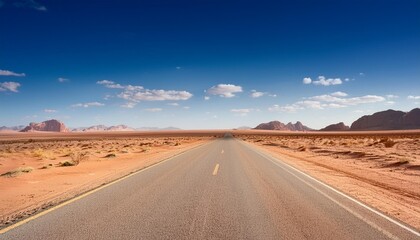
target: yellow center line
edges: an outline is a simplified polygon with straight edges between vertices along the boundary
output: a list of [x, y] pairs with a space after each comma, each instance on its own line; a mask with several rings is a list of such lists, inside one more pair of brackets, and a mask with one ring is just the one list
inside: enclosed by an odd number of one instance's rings
[[217, 175], [219, 167], [219, 163], [218, 165], [217, 163], [213, 172], [213, 176]]

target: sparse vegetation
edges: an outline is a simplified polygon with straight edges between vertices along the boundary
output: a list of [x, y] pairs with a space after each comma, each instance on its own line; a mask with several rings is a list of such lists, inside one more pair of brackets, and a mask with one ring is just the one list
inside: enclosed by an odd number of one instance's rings
[[397, 143], [392, 140], [392, 139], [388, 139], [384, 142], [383, 142], [385, 147], [388, 148], [394, 147], [393, 146]]
[[111, 154], [107, 154], [104, 158], [115, 158], [116, 156], [116, 154], [112, 153]]
[[9, 177], [15, 177], [23, 173], [29, 173], [33, 171], [33, 168], [31, 167], [20, 167], [16, 169], [2, 174], [0, 176]]

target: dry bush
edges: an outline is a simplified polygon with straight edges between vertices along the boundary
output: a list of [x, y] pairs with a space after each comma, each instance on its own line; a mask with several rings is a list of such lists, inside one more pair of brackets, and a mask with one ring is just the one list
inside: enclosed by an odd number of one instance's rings
[[20, 167], [16, 169], [2, 174], [0, 176], [10, 177], [14, 177], [19, 175], [23, 173], [29, 173], [33, 171], [33, 168], [31, 167]]
[[111, 154], [107, 154], [107, 155], [103, 157], [105, 158], [115, 158], [116, 156], [116, 154], [112, 153]]
[[62, 163], [60, 163], [60, 166], [64, 166], [62, 167], [69, 166], [76, 166], [81, 163], [79, 162], [85, 161], [89, 159], [88, 152], [71, 152], [69, 156], [71, 159], [71, 161], [66, 161]]
[[387, 148], [390, 148], [394, 146], [396, 143], [396, 142], [391, 139], [387, 138], [380, 141], [383, 143], [385, 144], [383, 145]]

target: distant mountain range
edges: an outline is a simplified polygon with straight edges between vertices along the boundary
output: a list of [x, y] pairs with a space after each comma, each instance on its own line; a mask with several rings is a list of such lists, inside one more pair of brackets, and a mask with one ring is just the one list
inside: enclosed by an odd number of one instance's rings
[[[408, 112], [389, 110], [378, 112], [371, 115], [366, 115], [361, 117], [352, 123], [351, 127], [347, 126], [342, 122], [335, 124], [328, 125], [328, 126], [319, 130], [320, 131], [349, 131], [384, 130], [397, 130], [420, 129], [420, 108], [416, 108]], [[153, 131], [176, 130], [180, 130], [179, 128], [171, 127], [164, 128], [150, 127], [134, 128], [123, 125], [110, 126], [98, 125], [87, 127], [68, 129], [64, 123], [54, 119], [38, 123], [33, 122], [26, 126], [0, 127], [0, 132], [16, 131], [25, 132], [47, 131], [52, 132], [85, 132], [108, 131]], [[315, 131], [298, 121], [294, 124], [290, 122], [286, 124], [278, 121], [272, 121], [265, 123], [261, 123], [253, 129], [266, 130], [295, 131]], [[237, 129], [251, 129], [248, 127], [241, 127]]]
[[[328, 125], [328, 126], [319, 130], [320, 131], [356, 131], [379, 130], [397, 130], [420, 129], [420, 108], [416, 108], [408, 112], [392, 110], [388, 110], [375, 113], [371, 115], [367, 115], [363, 116], [351, 124], [351, 127], [347, 126], [342, 122], [335, 124]], [[299, 121], [294, 124], [291, 123], [285, 124], [278, 121], [273, 121], [266, 123], [262, 123], [253, 129], [271, 130], [292, 131], [312, 131], [314, 130], [304, 125]]]
[[350, 127], [346, 125], [342, 122], [340, 122], [340, 123], [328, 125], [328, 126], [319, 130], [320, 131], [345, 131], [350, 130]]
[[266, 123], [262, 123], [255, 127], [254, 129], [259, 130], [272, 130], [291, 131], [311, 131], [312, 129], [304, 125], [300, 122], [298, 121], [294, 124], [290, 122], [286, 124], [283, 123], [278, 121], [273, 121]]
[[89, 127], [72, 128], [72, 129], [66, 127], [66, 126], [63, 122], [53, 119], [52, 120], [48, 120], [40, 123], [36, 123], [32, 122], [27, 126], [21, 126], [5, 127], [7, 126], [0, 127], [0, 132], [38, 132], [36, 131], [44, 132], [42, 131], [49, 132], [87, 132], [110, 131], [155, 131], [176, 130], [181, 130], [178, 128], [172, 127], [162, 128], [152, 127], [132, 128], [125, 125], [108, 126], [102, 125], [96, 125]]
[[18, 125], [20, 126], [16, 126], [8, 127], [4, 126], [0, 127], [0, 132], [3, 131], [19, 131], [25, 128], [25, 126], [23, 125]]
[[375, 113], [371, 115], [366, 115], [360, 118], [351, 124], [350, 130], [399, 130], [416, 129], [420, 129], [420, 108], [416, 108], [408, 112], [397, 111], [393, 110], [389, 110]]
[[174, 130], [180, 130], [179, 128], [171, 127], [164, 128], [152, 127], [148, 127], [134, 128], [124, 125], [108, 126], [110, 127], [103, 125], [96, 125], [89, 127], [75, 128], [71, 130], [74, 132], [87, 132], [106, 131], [155, 131]]

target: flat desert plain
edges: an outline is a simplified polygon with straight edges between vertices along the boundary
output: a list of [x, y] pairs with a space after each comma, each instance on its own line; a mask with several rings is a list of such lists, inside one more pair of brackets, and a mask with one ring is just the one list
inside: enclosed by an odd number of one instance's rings
[[223, 133], [218, 131], [206, 132], [192, 131], [160, 132], [116, 132], [74, 133], [0, 133], [0, 227], [10, 224], [92, 189], [149, 166], [198, 146], [217, 137], [221, 137]]
[[393, 217], [420, 229], [420, 131], [386, 131], [364, 132], [309, 132], [305, 133], [251, 130], [253, 131], [234, 131], [235, 136], [247, 142], [255, 145], [259, 148], [318, 179], [370, 205]]
[[346, 132], [308, 132], [304, 133], [290, 132], [245, 130], [219, 130], [213, 131], [124, 132], [66, 133], [0, 133], [0, 226], [8, 225], [92, 189], [198, 146], [230, 132], [236, 137], [334, 187], [390, 215], [419, 229], [420, 221], [420, 131]]

